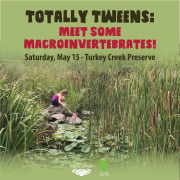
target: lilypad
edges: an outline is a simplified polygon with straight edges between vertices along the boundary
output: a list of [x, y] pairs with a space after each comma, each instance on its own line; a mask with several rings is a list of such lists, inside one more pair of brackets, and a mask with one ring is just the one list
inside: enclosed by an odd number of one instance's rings
[[49, 149], [49, 152], [54, 155], [64, 154], [65, 153], [61, 150], [53, 149]]
[[73, 149], [73, 146], [72, 145], [69, 145], [65, 146], [64, 150], [67, 151], [69, 151]]
[[90, 146], [88, 145], [84, 146], [81, 148], [81, 150], [82, 152], [87, 153], [90, 151]]
[[58, 129], [63, 128], [64, 128], [64, 125], [60, 125], [62, 124], [58, 125]]
[[85, 140], [84, 139], [80, 140], [77, 140], [76, 138], [76, 142], [81, 143], [85, 142]]
[[87, 137], [86, 136], [82, 136], [83, 139], [87, 139]]
[[67, 141], [73, 142], [77, 140], [75, 139], [68, 139]]
[[61, 135], [57, 136], [56, 135], [56, 139], [62, 139], [64, 137]]
[[75, 147], [78, 143], [79, 142], [75, 142], [71, 143], [72, 146]]

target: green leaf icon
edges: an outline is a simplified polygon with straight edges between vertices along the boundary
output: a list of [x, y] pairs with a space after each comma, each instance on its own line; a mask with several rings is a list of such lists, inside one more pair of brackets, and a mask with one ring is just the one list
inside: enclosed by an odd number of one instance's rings
[[104, 173], [108, 167], [108, 165], [106, 161], [104, 160], [100, 160], [98, 164], [99, 167]]

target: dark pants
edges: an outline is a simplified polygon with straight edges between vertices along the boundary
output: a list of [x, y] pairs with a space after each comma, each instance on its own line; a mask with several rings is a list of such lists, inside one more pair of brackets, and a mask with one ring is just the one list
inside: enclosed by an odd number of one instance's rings
[[51, 103], [52, 105], [57, 106], [59, 105], [58, 101], [58, 97], [57, 99], [51, 101]]

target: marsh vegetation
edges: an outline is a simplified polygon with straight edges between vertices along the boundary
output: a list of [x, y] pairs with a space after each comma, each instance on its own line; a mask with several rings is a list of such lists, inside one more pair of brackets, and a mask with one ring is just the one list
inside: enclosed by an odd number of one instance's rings
[[[178, 157], [180, 140], [179, 136], [180, 122], [180, 78], [179, 65], [176, 58], [166, 57], [166, 60], [157, 62], [115, 63], [110, 64], [79, 62], [65, 63], [34, 63], [22, 63], [3, 61], [1, 63], [1, 78], [0, 82], [1, 94], [1, 119], [0, 123], [1, 149], [1, 153], [2, 163], [6, 163], [10, 159], [22, 153], [22, 162], [37, 162], [45, 164], [60, 163], [63, 167], [68, 161], [87, 161], [94, 162], [102, 158], [112, 163], [126, 164], [130, 162], [138, 163], [137, 159], [142, 158], [144, 162], [151, 161], [157, 157], [161, 159], [171, 156], [169, 166]], [[66, 99], [67, 107], [77, 113], [86, 110], [93, 112], [88, 118], [83, 120], [83, 125], [76, 126], [60, 124], [57, 131], [53, 133], [42, 131], [44, 120], [41, 115], [42, 110], [49, 105], [52, 97], [62, 89], [68, 89], [69, 93]], [[173, 60], [170, 65], [169, 59]], [[64, 165], [61, 163], [64, 159]]]

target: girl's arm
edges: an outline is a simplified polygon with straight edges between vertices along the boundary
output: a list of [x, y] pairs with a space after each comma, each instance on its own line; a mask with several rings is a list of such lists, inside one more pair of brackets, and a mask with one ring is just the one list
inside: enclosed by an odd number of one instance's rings
[[60, 93], [58, 94], [57, 94], [59, 98], [58, 99], [58, 103], [65, 107], [66, 107], [62, 102], [61, 100], [62, 96]]

